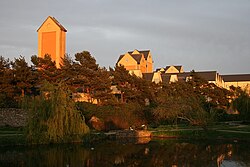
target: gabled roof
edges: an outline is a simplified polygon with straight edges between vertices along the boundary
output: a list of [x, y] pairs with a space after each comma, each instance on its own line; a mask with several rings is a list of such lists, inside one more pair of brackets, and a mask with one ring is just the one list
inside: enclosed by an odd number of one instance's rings
[[117, 64], [124, 56], [125, 55], [120, 55], [119, 60], [118, 58]]
[[[142, 54], [131, 54], [133, 55], [130, 54], [131, 58], [132, 57], [139, 65], [142, 57]], [[120, 56], [117, 62], [118, 63], [125, 55], [120, 55]]]
[[[181, 65], [175, 66], [173, 64], [173, 68], [174, 66], [180, 73], [180, 71], [182, 67]], [[166, 66], [165, 71], [166, 71], [172, 66]]]
[[155, 73], [143, 73], [142, 76], [143, 74], [143, 79], [150, 81], [152, 81], [154, 74]]
[[250, 74], [236, 74], [232, 75], [222, 75], [223, 80], [226, 82], [230, 82], [245, 81], [250, 81]]
[[162, 82], [165, 83], [169, 83], [171, 78], [171, 75], [173, 74], [169, 74], [163, 73], [161, 74]]
[[132, 54], [131, 56], [135, 59], [138, 64], [140, 64], [140, 62], [142, 58], [142, 54]]
[[60, 27], [61, 30], [65, 32], [67, 32], [67, 30], [57, 21], [54, 17], [48, 16], [48, 17], [42, 24], [38, 29], [37, 31], [39, 31], [39, 30], [44, 24], [48, 19], [52, 19], [57, 26]]
[[[140, 51], [136, 50], [140, 53], [143, 54], [143, 55], [145, 59], [146, 61], [149, 55], [150, 51], [151, 50], [144, 50]], [[131, 56], [134, 51], [130, 51], [128, 52]]]
[[148, 56], [149, 56], [150, 50], [146, 50], [142, 51], [138, 51], [143, 54], [145, 59], [147, 60]]

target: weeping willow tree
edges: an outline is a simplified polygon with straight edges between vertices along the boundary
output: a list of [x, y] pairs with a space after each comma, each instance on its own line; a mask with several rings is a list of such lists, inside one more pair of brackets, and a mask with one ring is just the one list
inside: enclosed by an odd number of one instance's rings
[[27, 138], [29, 142], [34, 143], [52, 143], [73, 142], [77, 142], [81, 141], [83, 135], [88, 133], [89, 129], [85, 122], [84, 117], [80, 115], [80, 114], [76, 108], [75, 103], [71, 97], [71, 93], [69, 89], [64, 84], [60, 83], [56, 85], [51, 84], [46, 82], [41, 89], [42, 93], [38, 96], [33, 98], [30, 102], [26, 103], [27, 108], [29, 111], [29, 118], [27, 128]]

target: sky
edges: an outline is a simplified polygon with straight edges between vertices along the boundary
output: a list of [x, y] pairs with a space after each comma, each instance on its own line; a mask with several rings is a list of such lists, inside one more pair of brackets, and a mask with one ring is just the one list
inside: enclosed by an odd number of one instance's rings
[[150, 50], [154, 61], [154, 69], [171, 65], [183, 65], [184, 71], [217, 71], [221, 74], [231, 74], [250, 73], [250, 0], [44, 0], [40, 1], [30, 0], [0, 0], [0, 55], [11, 60], [17, 58], [21, 55], [29, 62], [32, 55], [37, 55], [37, 49], [38, 37], [37, 30], [48, 16], [53, 16], [67, 29], [66, 40], [66, 51], [73, 59], [75, 53], [83, 51], [89, 51], [101, 67], [114, 67], [120, 55], [124, 54], [135, 49], [142, 50]]

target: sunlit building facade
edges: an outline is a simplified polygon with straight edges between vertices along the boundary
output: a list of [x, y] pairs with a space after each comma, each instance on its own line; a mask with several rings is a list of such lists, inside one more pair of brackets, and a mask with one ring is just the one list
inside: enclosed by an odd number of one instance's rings
[[66, 34], [67, 30], [53, 17], [49, 16], [38, 29], [37, 31], [38, 33], [38, 57], [42, 57], [43, 58], [46, 54], [51, 56], [52, 61], [55, 61], [56, 65], [57, 68], [61, 68], [60, 67], [61, 62], [63, 57], [64, 59], [66, 48]]

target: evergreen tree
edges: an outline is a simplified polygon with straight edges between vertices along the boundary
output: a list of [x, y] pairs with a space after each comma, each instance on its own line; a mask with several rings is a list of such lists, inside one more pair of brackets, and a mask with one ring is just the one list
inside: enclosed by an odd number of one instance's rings
[[14, 80], [14, 76], [13, 72], [11, 68], [11, 61], [10, 63], [9, 59], [6, 59], [2, 56], [0, 56], [0, 107], [16, 107], [17, 105], [17, 104], [14, 98], [15, 93]]
[[144, 105], [145, 103], [145, 99], [153, 100], [152, 99], [152, 92], [151, 87], [152, 89], [152, 83], [140, 78], [133, 74], [132, 75], [123, 67], [125, 66], [116, 66], [115, 69], [110, 69], [111, 74], [112, 78], [112, 84], [117, 86], [118, 90], [120, 90], [122, 94], [124, 102], [137, 102]]
[[17, 58], [15, 58], [14, 62], [10, 63], [12, 64], [12, 68], [14, 75], [14, 80], [16, 88], [17, 88], [18, 94], [24, 97], [25, 94], [30, 93], [31, 93], [32, 84], [34, 83], [34, 79], [35, 79], [32, 74], [32, 70], [31, 67], [29, 67], [27, 62], [25, 61], [24, 57], [20, 56], [17, 60]]
[[31, 57], [31, 60], [34, 66], [33, 67], [34, 69], [38, 71], [39, 81], [41, 83], [45, 80], [49, 82], [54, 83], [59, 82], [61, 77], [60, 74], [61, 74], [60, 72], [61, 70], [56, 68], [56, 66], [55, 62], [51, 59], [50, 55], [45, 54], [44, 58], [43, 58], [35, 56], [35, 55]]
[[88, 97], [91, 99], [96, 99], [98, 102], [103, 104], [106, 101], [111, 97], [111, 89], [110, 91], [111, 83], [108, 71], [104, 68], [100, 68], [95, 59], [88, 51], [82, 51], [84, 52], [76, 53], [75, 56], [75, 61], [72, 61], [67, 55], [63, 61], [63, 66], [61, 67], [62, 73], [63, 78], [65, 78], [65, 82], [70, 86], [72, 91], [74, 92], [85, 93], [90, 96]]
[[223, 88], [221, 88], [217, 86], [213, 83], [210, 83], [196, 74], [194, 71], [191, 71], [191, 73], [192, 79], [187, 82], [187, 83], [191, 85], [197, 95], [204, 99], [203, 103], [206, 108], [207, 111], [214, 110], [221, 110], [219, 109], [226, 110], [229, 106], [229, 99], [228, 97], [232, 95], [231, 92]]

